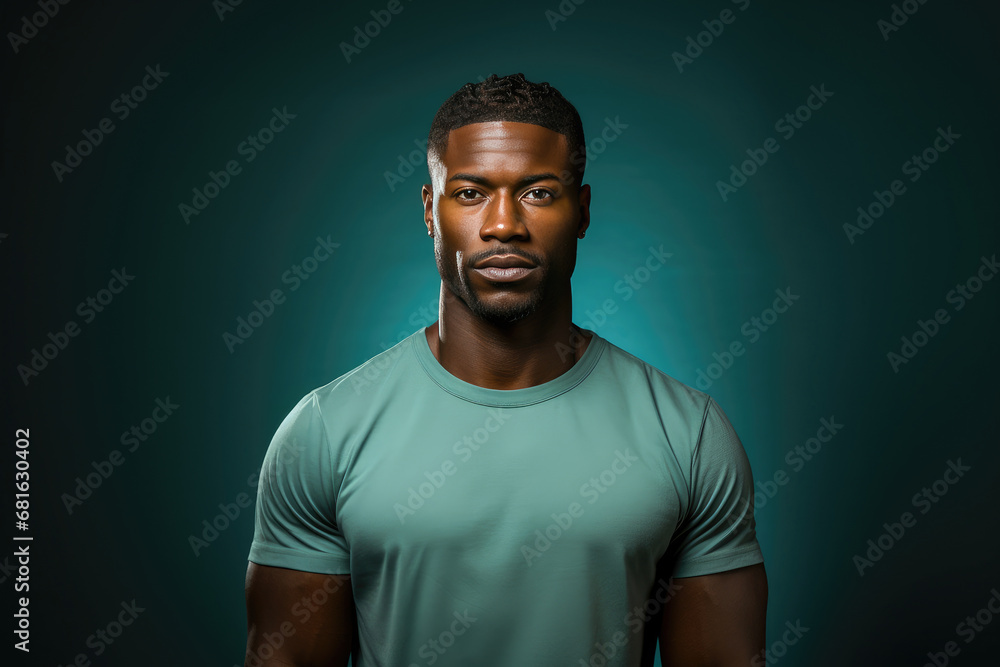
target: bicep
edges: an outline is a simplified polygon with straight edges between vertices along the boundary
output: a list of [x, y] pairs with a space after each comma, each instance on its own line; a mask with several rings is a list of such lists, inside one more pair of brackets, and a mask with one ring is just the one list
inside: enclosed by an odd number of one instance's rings
[[261, 565], [249, 562], [246, 579], [246, 600], [248, 624], [248, 636], [245, 667], [345, 667], [356, 639], [357, 622], [350, 576], [314, 573]]
[[709, 575], [673, 579], [676, 592], [665, 607], [659, 636], [662, 665], [666, 667], [745, 667], [764, 650], [767, 595], [767, 580], [763, 563]]

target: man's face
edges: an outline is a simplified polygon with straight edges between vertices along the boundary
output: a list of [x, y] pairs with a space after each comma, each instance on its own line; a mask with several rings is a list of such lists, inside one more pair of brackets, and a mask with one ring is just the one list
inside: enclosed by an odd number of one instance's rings
[[[570, 149], [566, 136], [535, 124], [499, 121], [472, 124], [450, 131], [445, 154], [430, 159], [432, 187], [423, 187], [426, 227], [434, 232], [434, 249], [439, 272], [447, 288], [478, 317], [496, 324], [508, 324], [524, 318], [542, 307], [550, 308], [570, 295], [569, 283], [575, 266], [577, 235], [589, 226], [590, 185], [580, 186], [575, 169], [570, 163]], [[573, 183], [559, 177], [567, 172], [573, 174]], [[525, 266], [503, 266], [514, 263]]]

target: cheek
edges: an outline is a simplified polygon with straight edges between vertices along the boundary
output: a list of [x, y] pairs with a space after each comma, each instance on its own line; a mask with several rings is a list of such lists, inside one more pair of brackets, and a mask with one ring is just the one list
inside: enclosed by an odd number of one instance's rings
[[464, 239], [456, 234], [454, 230], [450, 230], [446, 230], [436, 234], [434, 241], [434, 253], [439, 272], [443, 275], [457, 276], [461, 274], [466, 255]]
[[552, 263], [554, 270], [567, 275], [571, 274], [575, 266], [575, 253], [568, 249], [559, 249], [554, 255]]
[[481, 243], [479, 232], [480, 227], [470, 221], [459, 221], [453, 220], [449, 222], [442, 222], [439, 235], [446, 253], [452, 256], [456, 253], [462, 252], [466, 253], [478, 243]]
[[549, 229], [543, 238], [537, 238], [541, 245], [547, 249], [546, 253], [552, 265], [564, 266], [575, 261], [577, 237], [575, 231], [577, 227], [568, 225], [561, 225], [557, 228]]

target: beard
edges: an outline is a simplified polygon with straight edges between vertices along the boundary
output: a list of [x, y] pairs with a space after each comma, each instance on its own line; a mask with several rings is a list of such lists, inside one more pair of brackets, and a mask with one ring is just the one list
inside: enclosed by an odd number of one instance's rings
[[495, 326], [509, 326], [537, 312], [545, 297], [545, 285], [548, 274], [547, 266], [536, 263], [538, 276], [533, 278], [535, 284], [530, 287], [513, 287], [508, 284], [502, 284], [483, 290], [474, 285], [470, 276], [471, 269], [463, 265], [460, 269], [455, 263], [443, 261], [438, 253], [437, 262], [441, 279], [453, 296], [465, 304], [476, 317]]
[[487, 300], [482, 299], [478, 290], [466, 283], [465, 288], [461, 293], [456, 293], [453, 285], [452, 290], [469, 308], [479, 318], [497, 326], [504, 326], [512, 324], [529, 316], [536, 312], [543, 299], [543, 290], [541, 284], [527, 292], [515, 292], [509, 291], [502, 295], [496, 295]]

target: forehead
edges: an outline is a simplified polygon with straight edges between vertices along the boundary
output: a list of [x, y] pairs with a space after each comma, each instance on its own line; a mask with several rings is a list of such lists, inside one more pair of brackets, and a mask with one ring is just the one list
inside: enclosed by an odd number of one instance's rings
[[494, 171], [517, 171], [525, 169], [530, 165], [538, 166], [544, 163], [556, 171], [563, 168], [569, 157], [567, 137], [550, 129], [534, 124], [504, 121], [493, 121], [466, 125], [449, 132], [447, 147], [441, 159], [448, 172], [465, 171], [476, 168]]

